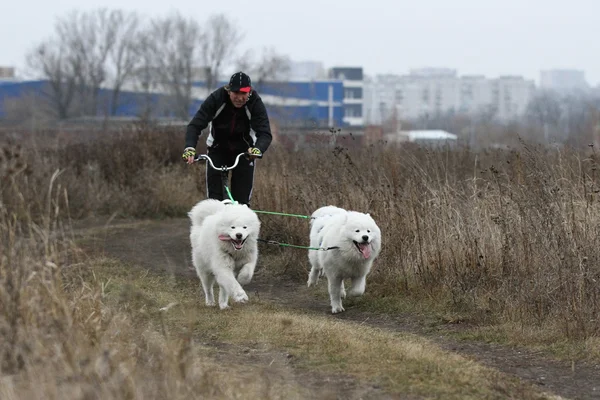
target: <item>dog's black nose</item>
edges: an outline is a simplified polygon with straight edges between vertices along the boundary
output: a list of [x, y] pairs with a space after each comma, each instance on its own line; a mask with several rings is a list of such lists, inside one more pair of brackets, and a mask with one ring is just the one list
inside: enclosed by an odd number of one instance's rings
[[236, 236], [237, 239], [242, 239], [243, 235], [241, 233], [237, 233]]
[[369, 236], [365, 235], [363, 235], [362, 238], [364, 242], [367, 242], [369, 240]]

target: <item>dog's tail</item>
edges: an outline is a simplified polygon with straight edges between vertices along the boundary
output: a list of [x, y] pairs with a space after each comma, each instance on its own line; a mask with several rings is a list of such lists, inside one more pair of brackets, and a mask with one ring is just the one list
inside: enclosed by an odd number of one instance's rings
[[203, 222], [205, 218], [218, 212], [227, 206], [222, 202], [218, 200], [212, 199], [207, 199], [197, 203], [188, 213], [190, 219], [193, 226], [200, 226]]

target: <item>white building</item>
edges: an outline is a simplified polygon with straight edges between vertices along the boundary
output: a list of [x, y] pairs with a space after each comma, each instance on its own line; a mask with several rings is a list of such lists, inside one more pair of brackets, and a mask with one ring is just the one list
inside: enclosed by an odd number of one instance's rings
[[365, 77], [364, 86], [364, 102], [363, 107], [365, 123], [369, 124], [378, 125], [382, 124], [393, 116], [396, 106], [399, 102], [397, 98], [398, 90], [401, 86], [401, 76], [391, 75], [379, 75], [375, 78]]
[[533, 81], [527, 80], [519, 76], [505, 76], [493, 80], [492, 87], [492, 105], [496, 110], [496, 117], [501, 120], [506, 121], [520, 117], [524, 113], [529, 102], [533, 96], [535, 91], [535, 86]]
[[458, 72], [454, 69], [446, 68], [427, 67], [423, 68], [411, 69], [408, 74], [412, 77], [420, 78], [445, 77], [456, 77]]
[[407, 142], [426, 145], [432, 145], [443, 146], [447, 144], [452, 145], [457, 143], [458, 136], [452, 133], [442, 130], [411, 130], [407, 131], [402, 131], [387, 133], [384, 138], [389, 143], [402, 143]]
[[459, 110], [464, 113], [473, 114], [477, 113], [481, 109], [494, 103], [494, 81], [486, 78], [482, 75], [467, 75], [461, 77], [460, 97], [461, 97]]
[[381, 124], [395, 107], [399, 119], [412, 120], [428, 116], [430, 117], [450, 112], [475, 114], [483, 109], [495, 109], [497, 118], [505, 121], [517, 118], [522, 115], [535, 89], [534, 83], [521, 77], [506, 76], [495, 79], [489, 79], [479, 75], [458, 76], [455, 70], [442, 68], [413, 69], [409, 75], [379, 75], [365, 81], [365, 97], [366, 123]]
[[560, 92], [567, 92], [577, 90], [587, 91], [590, 87], [585, 77], [585, 72], [581, 70], [565, 69], [553, 69], [551, 70], [542, 70], [540, 73], [540, 88], [545, 89], [554, 90]]

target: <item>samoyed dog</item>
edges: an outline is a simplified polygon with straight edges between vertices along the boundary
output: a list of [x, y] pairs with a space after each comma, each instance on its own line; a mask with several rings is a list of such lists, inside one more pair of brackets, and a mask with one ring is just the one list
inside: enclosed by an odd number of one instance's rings
[[[323, 237], [323, 229], [326, 223], [333, 215], [342, 214], [347, 212], [345, 209], [330, 205], [328, 206], [321, 207], [312, 213], [310, 219], [310, 225], [309, 246], [314, 248], [316, 247], [320, 247]], [[319, 263], [318, 255], [319, 251], [315, 250], [308, 250], [308, 256], [311, 267], [308, 282], [308, 287], [314, 286], [318, 283], [318, 279], [323, 275], [323, 269]]]
[[334, 248], [329, 250], [309, 250], [309, 257], [311, 264], [311, 271], [309, 275], [308, 286], [316, 285], [319, 275], [323, 274], [327, 277], [330, 300], [333, 314], [345, 311], [342, 305], [342, 299], [346, 297], [343, 279], [351, 279], [351, 286], [347, 294], [349, 296], [360, 296], [364, 293], [366, 285], [366, 277], [372, 268], [373, 262], [379, 255], [381, 248], [381, 230], [370, 215], [364, 213], [331, 208], [327, 210], [321, 210], [311, 225], [311, 247]]
[[257, 261], [258, 255], [257, 239], [260, 231], [260, 222], [255, 212], [246, 205], [233, 203], [229, 200], [220, 201], [213, 199], [207, 199], [199, 202], [191, 209], [188, 215], [191, 220], [190, 240], [192, 249], [192, 261], [200, 279], [206, 299], [206, 305], [215, 306], [213, 287], [215, 280], [219, 286], [219, 307], [223, 309], [228, 308], [229, 298], [236, 302], [248, 302], [248, 297], [242, 286], [248, 284], [252, 279]]

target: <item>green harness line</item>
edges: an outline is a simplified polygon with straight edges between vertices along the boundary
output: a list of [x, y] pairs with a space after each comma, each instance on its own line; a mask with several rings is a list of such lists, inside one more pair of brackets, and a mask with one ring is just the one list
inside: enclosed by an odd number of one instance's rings
[[235, 204], [239, 203], [238, 202], [234, 200], [230, 191], [229, 187], [225, 185], [225, 187], [227, 194], [231, 201]]
[[259, 213], [277, 215], [284, 216], [288, 216], [301, 218], [306, 219], [311, 219], [312, 217], [304, 215], [294, 214], [283, 213], [277, 212], [267, 211], [253, 210], [254, 212]]
[[[258, 213], [275, 215], [284, 216], [288, 216], [306, 219], [312, 219], [312, 217], [311, 216], [296, 214], [285, 213], [269, 211], [253, 210], [256, 213]], [[230, 191], [229, 187], [226, 186], [226, 191], [229, 198], [234, 204], [237, 204], [238, 202], [234, 200]]]
[[[311, 250], [316, 250], [325, 251], [340, 248], [336, 246], [325, 248], [321, 248], [297, 245], [290, 244], [277, 242], [277, 241], [261, 239], [260, 238], [256, 240], [264, 243], [276, 245], [283, 247], [288, 247], [304, 249]], [[306, 219], [312, 219], [312, 217], [304, 215], [268, 211], [252, 210], [256, 213], [268, 214], [275, 215], [284, 216], [288, 216]], [[239, 203], [233, 199], [232, 195], [228, 186], [225, 186], [226, 191], [228, 196], [233, 203], [236, 204]]]
[[269, 244], [278, 245], [284, 247], [289, 247], [305, 249], [312, 250], [328, 251], [329, 250], [337, 249], [340, 247], [336, 246], [328, 247], [329, 248], [312, 247], [296, 245], [289, 244], [277, 242], [277, 241], [261, 239], [259, 238], [257, 241]]

